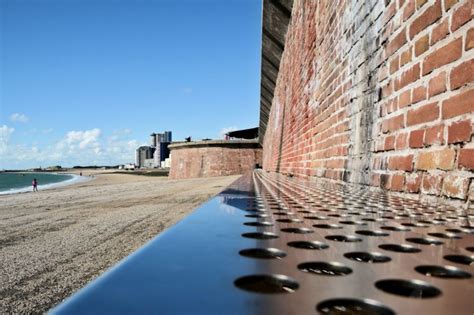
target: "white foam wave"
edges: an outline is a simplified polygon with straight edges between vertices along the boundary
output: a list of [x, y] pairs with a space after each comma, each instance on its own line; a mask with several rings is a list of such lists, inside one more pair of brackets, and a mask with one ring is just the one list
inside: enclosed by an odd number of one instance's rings
[[[86, 182], [91, 180], [94, 178], [87, 176], [81, 176], [73, 174], [64, 174], [66, 175], [70, 175], [73, 177], [71, 178], [60, 182], [41, 185], [38, 185], [38, 190], [46, 190], [60, 187], [78, 183], [82, 182]], [[33, 191], [31, 186], [26, 186], [28, 187], [17, 188], [4, 191], [0, 191], [0, 195], [4, 195], [22, 193], [29, 192]]]

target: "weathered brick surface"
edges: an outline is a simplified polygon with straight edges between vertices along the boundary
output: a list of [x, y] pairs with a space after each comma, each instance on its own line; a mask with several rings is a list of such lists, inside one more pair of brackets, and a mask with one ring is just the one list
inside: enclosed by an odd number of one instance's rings
[[458, 164], [459, 162], [459, 168], [465, 168], [465, 169], [473, 171], [474, 169], [474, 149], [461, 149], [459, 153]]
[[471, 120], [465, 120], [463, 121], [455, 122], [451, 124], [448, 128], [448, 143], [465, 142], [469, 141], [471, 136], [472, 132]]
[[462, 51], [462, 38], [457, 38], [457, 39], [436, 50], [434, 50], [431, 54], [427, 56], [423, 63], [423, 76], [442, 66], [453, 62], [457, 60], [461, 57]]
[[411, 126], [436, 120], [439, 116], [439, 107], [437, 103], [432, 103], [420, 107], [416, 109], [410, 110], [407, 114], [407, 126]]
[[457, 94], [453, 96], [448, 96], [449, 98], [444, 101], [442, 105], [442, 118], [447, 119], [461, 115], [466, 114], [470, 114], [471, 117], [474, 110], [474, 89], [470, 89], [470, 90]]
[[474, 48], [474, 28], [471, 28], [467, 33], [466, 37], [465, 48], [466, 52], [467, 51], [471, 49]]
[[446, 74], [445, 72], [441, 72], [440, 74], [430, 79], [429, 83], [428, 96], [431, 97], [437, 95], [446, 91]]
[[474, 82], [474, 59], [471, 59], [467, 61], [462, 63], [456, 67], [452, 70], [450, 75], [451, 87], [453, 90], [461, 87], [464, 85]]
[[377, 186], [392, 190], [462, 199], [467, 199], [474, 174], [474, 146], [472, 134], [474, 119], [474, 25], [472, 0], [403, 0], [369, 1], [359, 0], [309, 1], [295, 0], [264, 142], [263, 165], [266, 170], [301, 176], [317, 176]]
[[452, 170], [454, 166], [454, 162], [456, 153], [453, 149], [441, 149], [443, 150], [431, 151], [423, 151], [418, 153], [416, 164], [416, 168], [422, 170], [430, 170], [435, 169], [448, 170]]
[[426, 171], [423, 175], [421, 189], [422, 193], [430, 195], [440, 195], [441, 193], [443, 177], [440, 175], [433, 175], [427, 172]]
[[444, 195], [449, 197], [461, 199], [465, 199], [466, 197], [469, 186], [469, 178], [455, 175], [456, 174], [448, 174], [444, 179], [442, 189]]
[[426, 146], [439, 144], [440, 145], [444, 144], [444, 129], [445, 131], [444, 125], [440, 124], [442, 125], [438, 125], [431, 127], [427, 128], [424, 135], [424, 145]]

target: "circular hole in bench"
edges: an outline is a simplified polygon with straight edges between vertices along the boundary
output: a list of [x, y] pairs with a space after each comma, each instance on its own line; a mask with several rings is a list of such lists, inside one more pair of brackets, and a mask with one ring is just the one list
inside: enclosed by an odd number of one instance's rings
[[295, 280], [287, 276], [281, 275], [249, 275], [237, 279], [234, 283], [238, 288], [248, 291], [259, 293], [273, 294], [284, 293], [292, 293], [298, 289], [299, 285]]
[[298, 269], [304, 272], [320, 275], [333, 276], [343, 276], [352, 273], [351, 269], [339, 263], [333, 262], [309, 262], [303, 263], [298, 265]]
[[386, 279], [388, 280], [378, 280], [375, 284], [376, 287], [384, 292], [406, 297], [413, 298], [418, 298], [422, 299], [427, 298], [433, 298], [438, 296], [442, 293], [439, 289], [427, 283], [417, 280]]
[[249, 249], [245, 249], [240, 251], [239, 254], [243, 256], [248, 257], [262, 259], [281, 259], [288, 255], [284, 252], [278, 249], [274, 248], [251, 248]]
[[383, 245], [379, 245], [379, 248], [389, 251], [397, 252], [402, 253], [417, 253], [421, 252], [421, 249], [414, 247], [410, 245], [400, 244], [381, 244]]
[[291, 247], [302, 249], [317, 250], [321, 250], [329, 248], [329, 246], [328, 245], [321, 242], [315, 241], [292, 241], [294, 242], [289, 242], [287, 245]]
[[371, 263], [383, 263], [391, 261], [391, 258], [382, 254], [374, 252], [351, 252], [349, 253], [343, 254], [346, 258], [360, 262]]
[[457, 268], [448, 266], [423, 265], [415, 267], [415, 270], [420, 273], [427, 276], [440, 278], [459, 279], [467, 279], [473, 276], [469, 273]]
[[331, 299], [323, 301], [316, 306], [317, 311], [322, 314], [339, 315], [395, 315], [396, 313], [387, 307], [376, 301], [367, 299], [362, 300], [347, 298], [340, 298], [336, 299]]
[[349, 235], [328, 235], [330, 236], [326, 236], [325, 238], [332, 241], [343, 242], [351, 243], [352, 242], [360, 242], [363, 240], [355, 236]]
[[242, 236], [247, 238], [260, 239], [266, 240], [269, 239], [274, 239], [278, 238], [278, 235], [275, 234], [270, 232], [252, 232], [248, 233], [243, 233]]

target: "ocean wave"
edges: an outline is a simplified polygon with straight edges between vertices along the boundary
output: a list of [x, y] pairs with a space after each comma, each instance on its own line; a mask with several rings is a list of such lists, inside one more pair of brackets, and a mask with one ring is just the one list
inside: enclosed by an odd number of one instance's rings
[[[38, 190], [46, 190], [60, 187], [82, 182], [86, 182], [91, 180], [94, 178], [87, 176], [81, 176], [73, 174], [63, 174], [66, 175], [70, 175], [73, 177], [64, 181], [53, 183], [41, 185], [42, 184], [38, 185]], [[5, 195], [30, 192], [32, 191], [32, 189], [31, 185], [25, 187], [19, 188], [9, 189], [11, 190], [0, 191], [0, 195]]]

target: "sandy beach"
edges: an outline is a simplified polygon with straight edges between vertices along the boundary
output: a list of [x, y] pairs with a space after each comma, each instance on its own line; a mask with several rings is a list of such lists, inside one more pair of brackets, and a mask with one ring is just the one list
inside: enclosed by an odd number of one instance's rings
[[[188, 214], [196, 207], [237, 179], [238, 176], [183, 180], [169, 180], [164, 177], [154, 177], [119, 174], [95, 174], [94, 180], [35, 193], [27, 193], [0, 196], [0, 313], [42, 313], [54, 306], [165, 229], [171, 226]], [[94, 174], [90, 171], [84, 171], [85, 175]]]

